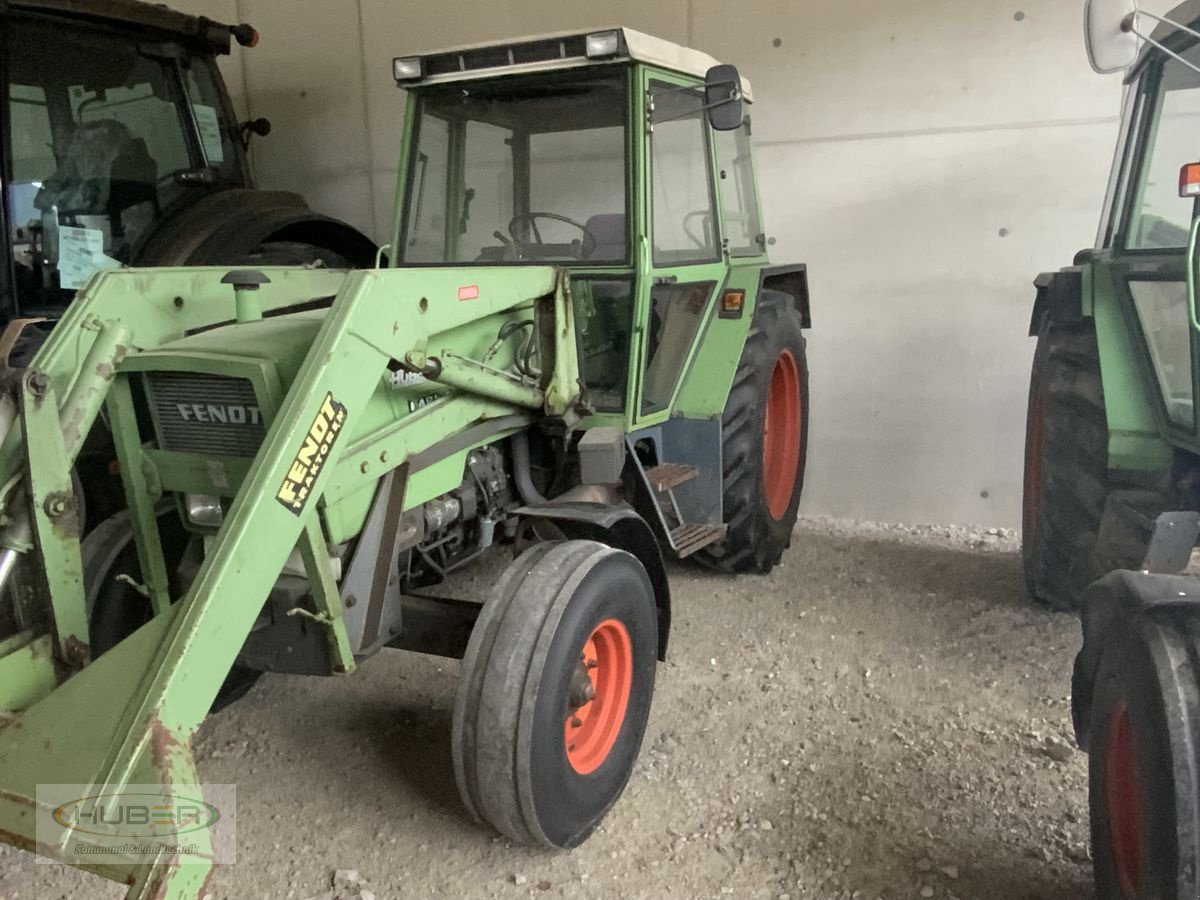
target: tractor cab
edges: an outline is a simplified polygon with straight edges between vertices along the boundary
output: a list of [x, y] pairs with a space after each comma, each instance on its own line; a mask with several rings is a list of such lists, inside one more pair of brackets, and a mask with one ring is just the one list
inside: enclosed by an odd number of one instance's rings
[[[245, 150], [252, 135], [270, 132], [266, 118], [239, 123], [217, 67], [217, 57], [230, 52], [233, 41], [252, 48], [259, 36], [250, 25], [230, 26], [135, 0], [111, 0], [102, 4], [63, 3], [58, 0], [13, 0], [0, 6], [0, 70], [8, 97], [0, 106], [0, 231], [0, 321], [33, 316], [57, 319], [95, 271], [129, 265], [227, 264], [262, 257], [262, 244], [273, 243], [267, 263], [313, 262], [322, 249], [329, 265], [370, 264], [375, 253], [371, 242], [345, 224], [314, 215], [297, 195], [254, 191]], [[297, 254], [299, 244], [311, 252]]]
[[722, 295], [722, 317], [740, 317], [746, 290], [754, 291], [766, 251], [750, 143], [751, 87], [732, 66], [720, 66], [709, 56], [622, 27], [449, 50], [394, 59], [394, 79], [410, 93], [393, 256], [397, 265], [478, 268], [554, 265], [569, 271], [588, 404], [596, 413], [613, 414], [635, 427], [660, 422], [672, 405], [710, 307]]

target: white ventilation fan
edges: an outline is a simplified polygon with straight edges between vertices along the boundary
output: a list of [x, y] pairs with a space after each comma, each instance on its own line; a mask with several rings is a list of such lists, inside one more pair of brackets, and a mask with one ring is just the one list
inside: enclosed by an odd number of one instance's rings
[[1153, 24], [1143, 26], [1143, 20], [1167, 25], [1200, 38], [1200, 32], [1187, 26], [1139, 8], [1137, 0], [1085, 0], [1085, 39], [1090, 64], [1097, 73], [1105, 74], [1122, 71], [1134, 63], [1138, 57], [1143, 41], [1200, 73], [1200, 67], [1184, 59], [1177, 53], [1167, 48], [1152, 37]]

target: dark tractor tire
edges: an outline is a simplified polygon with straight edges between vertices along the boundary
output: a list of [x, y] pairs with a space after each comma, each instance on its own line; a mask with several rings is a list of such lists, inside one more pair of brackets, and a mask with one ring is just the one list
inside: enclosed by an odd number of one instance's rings
[[723, 508], [727, 532], [723, 539], [696, 554], [698, 562], [727, 573], [770, 572], [790, 544], [804, 482], [809, 428], [809, 380], [801, 316], [789, 295], [765, 290], [760, 296], [724, 412], [722, 422], [723, 460]]
[[1045, 326], [1039, 336], [1032, 369], [1027, 416], [1023, 494], [1023, 566], [1028, 591], [1035, 600], [1054, 609], [1076, 609], [1084, 590], [1099, 575], [1093, 553], [1110, 489], [1108, 474], [1108, 431], [1096, 336], [1090, 324], [1073, 329]]
[[1197, 639], [1200, 634], [1200, 609], [1185, 607], [1121, 616], [1108, 631], [1091, 690], [1089, 720], [1089, 798], [1094, 874], [1097, 900], [1192, 900], [1200, 895], [1200, 853], [1197, 846], [1200, 806], [1200, 757], [1196, 744], [1200, 722], [1200, 691], [1196, 681]]
[[[121, 574], [138, 583], [143, 582], [129, 511], [121, 511], [101, 523], [84, 537], [81, 545], [85, 596], [92, 656], [98, 658], [152, 619], [151, 601], [125, 579], [117, 579]], [[192, 546], [192, 536], [183, 527], [174, 508], [159, 513], [158, 522], [168, 573], [177, 573]], [[263, 673], [235, 663], [222, 685], [211, 711], [216, 712], [244, 696]], [[170, 579], [172, 596], [181, 598], [187, 587], [173, 574]]]
[[332, 269], [345, 269], [354, 268], [351, 262], [336, 252], [307, 243], [284, 241], [270, 241], [264, 243], [254, 251], [245, 255], [236, 262], [237, 265], [256, 266], [290, 266], [315, 265]]
[[657, 617], [652, 585], [641, 563], [630, 554], [593, 541], [574, 540], [533, 546], [510, 565], [484, 606], [467, 645], [454, 711], [452, 741], [455, 776], [463, 802], [474, 818], [522, 844], [559, 848], [574, 848], [587, 838], [625, 789], [643, 739], [653, 695], [657, 648]]

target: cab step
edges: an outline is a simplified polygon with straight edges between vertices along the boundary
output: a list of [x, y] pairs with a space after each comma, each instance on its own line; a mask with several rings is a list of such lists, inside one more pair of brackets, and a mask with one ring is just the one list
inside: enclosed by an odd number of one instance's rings
[[672, 546], [680, 560], [691, 555], [707, 546], [720, 540], [725, 536], [727, 525], [717, 525], [691, 524], [685, 523], [671, 530], [670, 535]]
[[695, 478], [699, 470], [694, 466], [672, 463], [663, 463], [645, 470], [646, 477], [651, 486], [655, 491], [660, 493], [671, 490]]

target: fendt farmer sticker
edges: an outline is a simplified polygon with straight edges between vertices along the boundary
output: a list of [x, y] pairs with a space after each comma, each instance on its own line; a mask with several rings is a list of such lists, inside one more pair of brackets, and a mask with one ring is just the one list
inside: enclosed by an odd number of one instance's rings
[[296, 516], [302, 514], [315, 482], [327, 461], [331, 450], [343, 428], [347, 417], [347, 407], [335, 400], [331, 392], [327, 392], [318, 412], [276, 495], [278, 501]]

